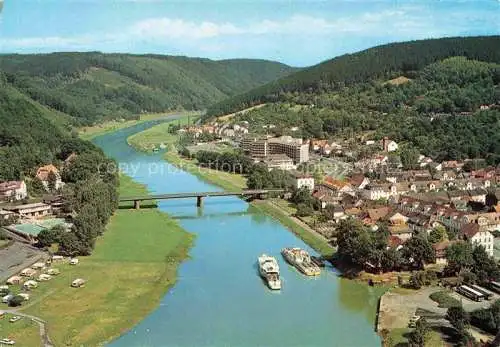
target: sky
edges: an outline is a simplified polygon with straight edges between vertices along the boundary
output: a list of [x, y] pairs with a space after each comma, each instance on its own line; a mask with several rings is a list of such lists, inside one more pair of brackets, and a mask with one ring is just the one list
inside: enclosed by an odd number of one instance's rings
[[183, 55], [217, 59], [240, 58], [256, 58], [274, 60], [295, 66], [309, 66], [345, 53], [350, 53], [388, 42], [455, 36], [464, 36], [500, 34], [500, 0], [214, 0], [4, 0], [0, 15], [0, 53], [42, 53], [58, 51], [91, 51]]

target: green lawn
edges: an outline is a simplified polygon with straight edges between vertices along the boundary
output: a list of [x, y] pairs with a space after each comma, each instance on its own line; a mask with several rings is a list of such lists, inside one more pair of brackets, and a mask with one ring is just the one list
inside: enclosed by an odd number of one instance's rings
[[39, 325], [31, 320], [26, 318], [22, 318], [22, 319], [14, 323], [10, 323], [9, 319], [15, 315], [6, 314], [0, 318], [0, 339], [7, 338], [14, 340], [17, 346], [40, 346], [41, 341], [39, 333]]
[[94, 126], [84, 127], [80, 128], [78, 133], [80, 138], [90, 141], [95, 137], [121, 129], [125, 128], [147, 121], [162, 118], [168, 115], [175, 114], [179, 114], [179, 112], [166, 112], [164, 113], [154, 113], [141, 115], [139, 120], [134, 120], [116, 121], [118, 120], [108, 121]]
[[196, 113], [185, 113], [182, 118], [181, 118], [160, 124], [143, 131], [135, 134], [127, 138], [127, 143], [139, 151], [151, 151], [153, 147], [158, 147], [162, 143], [168, 146], [170, 146], [178, 141], [178, 135], [169, 133], [168, 130], [171, 124], [178, 124], [182, 126], [193, 124], [198, 117]]
[[[112, 217], [103, 236], [98, 239], [93, 254], [88, 257], [80, 257], [80, 263], [74, 267], [67, 264], [54, 265], [61, 270], [61, 274], [33, 291], [30, 307], [26, 305], [25, 312], [44, 318], [48, 323], [49, 333], [55, 345], [76, 345], [95, 346], [111, 340], [130, 329], [155, 308], [170, 286], [175, 283], [177, 267], [186, 257], [194, 237], [185, 231], [172, 219], [155, 209], [128, 210], [120, 209]], [[143, 194], [147, 191], [126, 176], [122, 176], [120, 190], [122, 195]], [[77, 277], [87, 280], [85, 287], [77, 289], [71, 288], [69, 283]]]
[[389, 346], [391, 347], [402, 346], [408, 346], [408, 340], [406, 337], [411, 331], [411, 329], [407, 328], [397, 328], [399, 329], [395, 329], [391, 330], [389, 334], [390, 342]]
[[429, 295], [429, 298], [439, 304], [438, 306], [442, 308], [449, 308], [455, 306], [461, 306], [461, 305], [460, 301], [450, 296], [450, 292], [446, 290], [441, 290], [443, 291], [438, 291], [433, 293]]
[[[399, 328], [397, 329], [393, 329], [389, 334], [390, 338], [390, 342], [389, 347], [409, 347], [407, 336], [413, 330], [409, 328]], [[427, 335], [425, 343], [425, 347], [444, 347], [445, 344], [441, 336], [438, 332], [431, 330]]]
[[210, 183], [229, 191], [236, 191], [246, 189], [246, 179], [243, 175], [237, 174], [233, 174], [216, 170], [198, 167], [195, 160], [188, 160], [181, 157], [174, 151], [170, 151], [165, 154], [164, 158], [170, 163]]

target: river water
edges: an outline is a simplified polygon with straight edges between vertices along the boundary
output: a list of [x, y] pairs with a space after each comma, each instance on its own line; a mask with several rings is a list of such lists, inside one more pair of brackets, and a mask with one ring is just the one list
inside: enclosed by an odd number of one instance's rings
[[[114, 346], [267, 346], [334, 346], [349, 347], [380, 346], [380, 341], [374, 330], [375, 311], [380, 290], [339, 278], [335, 268], [326, 268], [318, 278], [307, 278], [285, 263], [280, 254], [281, 248], [289, 246], [302, 247], [315, 254], [313, 250], [275, 220], [253, 209], [245, 202], [234, 197], [205, 198], [203, 209], [197, 209], [195, 199], [160, 201], [159, 208], [178, 220], [182, 227], [198, 236], [190, 253], [191, 258], [180, 265], [177, 283], [163, 298], [159, 307], [131, 330], [109, 345]], [[151, 193], [165, 193], [199, 191], [213, 191], [219, 189], [190, 174], [176, 169], [161, 159], [161, 154], [149, 155], [138, 152], [127, 145], [126, 138], [157, 123], [152, 121], [98, 137], [94, 141], [107, 155], [116, 159], [124, 170], [138, 182], [145, 184]], [[280, 264], [283, 285], [281, 292], [270, 292], [258, 275], [256, 264], [257, 257], [264, 252], [276, 257]]]

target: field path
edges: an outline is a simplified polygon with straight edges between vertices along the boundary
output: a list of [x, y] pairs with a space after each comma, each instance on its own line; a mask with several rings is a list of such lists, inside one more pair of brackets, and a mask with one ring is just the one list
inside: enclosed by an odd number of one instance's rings
[[19, 310], [14, 309], [12, 310], [5, 310], [2, 312], [12, 314], [17, 316], [21, 316], [30, 319], [35, 322], [39, 325], [40, 336], [41, 340], [41, 345], [45, 347], [54, 347], [49, 337], [45, 321], [38, 317], [26, 314], [18, 311]]

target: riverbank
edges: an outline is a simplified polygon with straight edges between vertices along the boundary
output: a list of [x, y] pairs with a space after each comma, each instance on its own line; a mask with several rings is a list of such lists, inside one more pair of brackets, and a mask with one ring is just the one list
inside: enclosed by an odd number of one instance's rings
[[[37, 316], [47, 321], [51, 337], [55, 345], [90, 346], [101, 345], [125, 333], [156, 308], [168, 289], [175, 285], [178, 265], [188, 257], [188, 252], [192, 245], [194, 236], [181, 228], [177, 222], [155, 208], [138, 210], [118, 209], [112, 217], [103, 236], [97, 240], [94, 252], [91, 256], [80, 258], [80, 262], [76, 267], [67, 264], [55, 265], [61, 270], [61, 274], [33, 291], [31, 301], [21, 311]], [[120, 177], [120, 195], [148, 194], [146, 188], [125, 176]], [[85, 288], [75, 289], [68, 285], [76, 278], [84, 278], [87, 282]]]
[[188, 172], [207, 182], [215, 185], [229, 191], [237, 191], [247, 188], [246, 179], [243, 175], [229, 173], [212, 169], [199, 167], [195, 159], [189, 160], [181, 157], [176, 150], [171, 150], [165, 153], [164, 158], [167, 161], [178, 168]]
[[[335, 253], [336, 249], [328, 243], [328, 241], [319, 235], [307, 225], [291, 215], [268, 200], [261, 201], [256, 199], [250, 204], [260, 211], [278, 220], [282, 224], [323, 256], [330, 257]], [[164, 155], [165, 160], [179, 168], [180, 168], [193, 174], [209, 183], [216, 185], [226, 190], [240, 190], [246, 188], [246, 178], [241, 175], [234, 174], [198, 167], [195, 160], [190, 160], [183, 158], [175, 151], [169, 151]]]
[[269, 200], [255, 200], [250, 204], [262, 212], [271, 216], [277, 220], [320, 254], [325, 257], [330, 257], [335, 253], [336, 249], [328, 243], [328, 241], [304, 223], [292, 216], [288, 214], [271, 201]]
[[162, 144], [169, 148], [179, 140], [179, 135], [170, 133], [169, 129], [172, 124], [182, 126], [186, 126], [195, 122], [199, 118], [200, 112], [184, 112], [178, 118], [159, 124], [141, 132], [135, 134], [127, 138], [127, 143], [137, 150], [147, 152], [152, 151], [153, 148], [158, 148]]
[[156, 113], [146, 114], [140, 115], [139, 119], [119, 121], [115, 120], [101, 123], [97, 125], [85, 127], [78, 129], [78, 133], [79, 137], [85, 140], [89, 141], [96, 137], [122, 129], [138, 124], [148, 121], [160, 119], [166, 117], [173, 115], [184, 114], [189, 112], [167, 112], [163, 113]]

